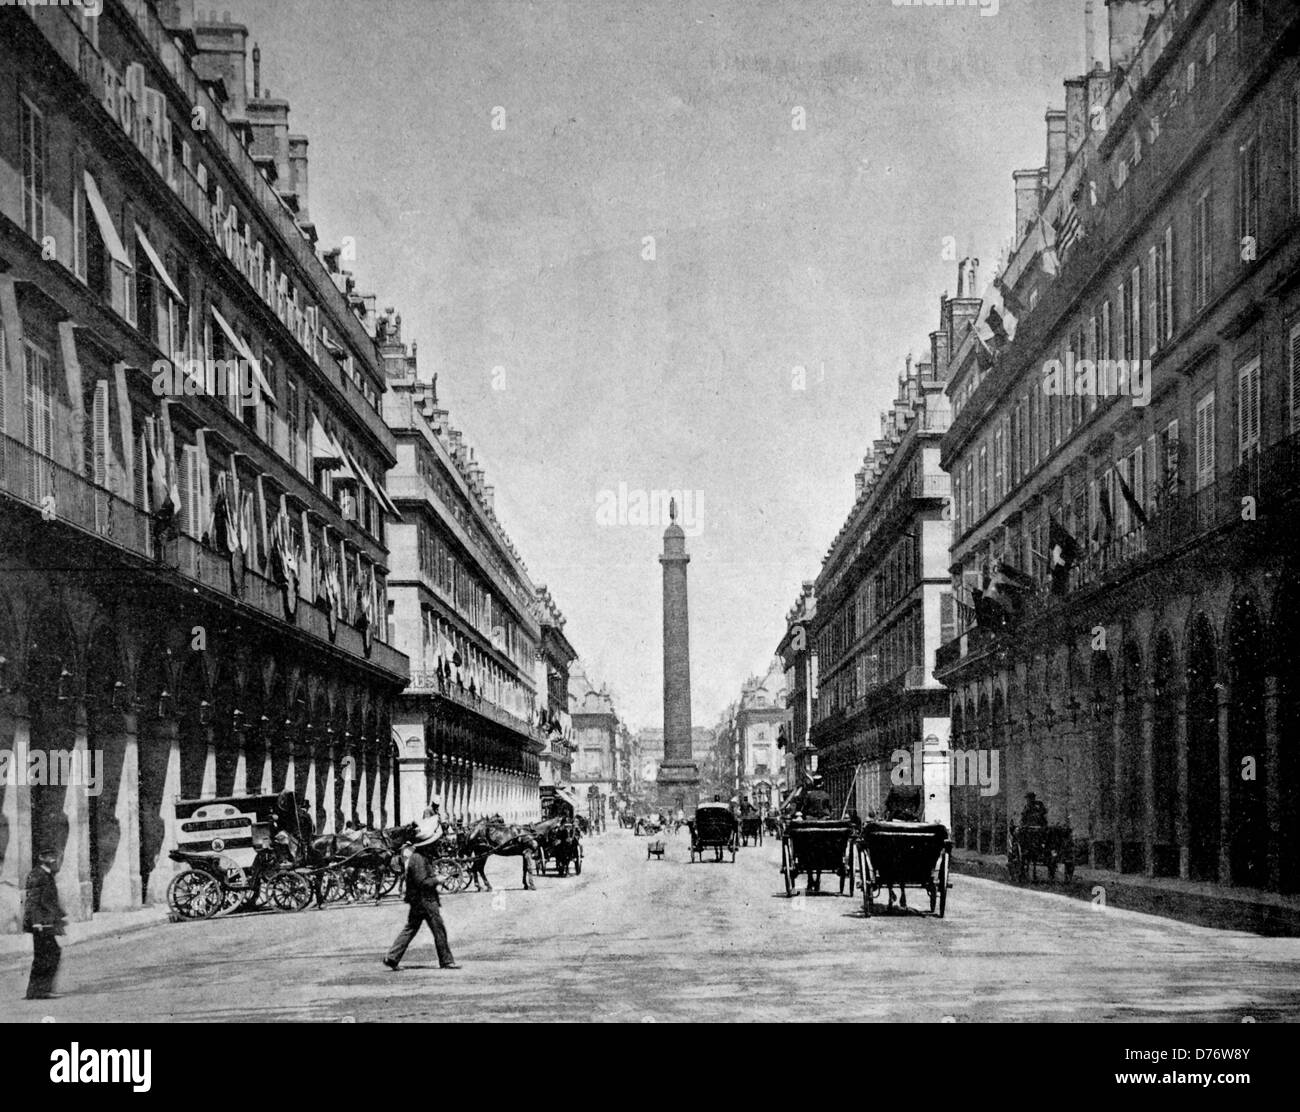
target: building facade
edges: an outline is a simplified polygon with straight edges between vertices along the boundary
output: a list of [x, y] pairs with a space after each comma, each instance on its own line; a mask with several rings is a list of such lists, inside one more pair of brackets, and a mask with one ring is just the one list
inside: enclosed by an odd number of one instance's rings
[[[1300, 359], [1300, 7], [1284, 1], [1177, 0], [1168, 5], [1109, 3], [1109, 60], [1089, 58], [1089, 72], [1065, 82], [1066, 109], [1049, 113], [1046, 167], [1016, 173], [1016, 241], [995, 293], [1006, 306], [987, 356], [963, 355], [950, 381], [955, 417], [942, 449], [954, 493], [953, 585], [962, 603], [957, 635], [940, 653], [937, 674], [950, 686], [956, 747], [1001, 752], [1004, 796], [1018, 803], [1027, 789], [1046, 800], [1050, 820], [1071, 826], [1080, 858], [1101, 869], [1289, 891], [1300, 888], [1292, 847], [1300, 833], [1300, 766], [1286, 732], [1300, 705], [1295, 646], [1300, 589], [1289, 520], [1295, 509]], [[1001, 853], [1014, 812], [994, 796], [957, 811], [957, 838], [968, 847]], [[1005, 589], [1017, 570], [1031, 582], [1024, 590]]]
[[572, 786], [575, 792], [586, 808], [585, 812], [595, 827], [613, 822], [613, 805], [623, 774], [620, 765], [621, 723], [607, 684], [596, 690], [582, 662], [576, 661], [570, 671], [570, 685], [574, 697]]
[[[390, 710], [409, 673], [406, 657], [388, 643], [386, 528], [396, 512], [382, 492], [395, 444], [378, 410], [385, 383], [372, 332], [317, 255], [308, 211], [306, 141], [288, 133], [288, 106], [246, 86], [244, 27], [196, 20], [191, 4], [108, 1], [100, 14], [66, 6], [0, 7], [0, 425], [0, 548], [0, 751], [7, 773], [0, 785], [0, 923], [16, 930], [19, 888], [37, 850], [50, 845], [65, 856], [58, 883], [71, 918], [161, 901], [173, 871], [176, 799], [295, 790], [325, 831], [353, 818], [380, 827], [398, 820]], [[32, 760], [56, 762], [59, 772], [34, 778]]]
[[816, 752], [811, 743], [811, 727], [815, 714], [817, 657], [809, 632], [816, 614], [815, 584], [811, 581], [804, 581], [800, 595], [786, 617], [786, 629], [776, 651], [784, 667], [786, 705], [790, 711], [790, 723], [784, 739], [784, 781], [782, 785], [782, 798], [788, 795], [817, 771]]
[[[881, 415], [881, 436], [867, 453], [856, 479], [857, 498], [849, 516], [832, 545], [815, 583], [816, 610], [810, 628], [819, 667], [811, 742], [836, 809], [852, 805], [863, 818], [880, 812], [892, 783], [923, 785], [927, 820], [950, 823], [947, 777], [948, 718], [946, 693], [932, 675], [934, 655], [952, 621], [952, 595], [946, 566], [952, 525], [945, 515], [949, 484], [939, 465], [939, 442], [948, 425], [948, 404], [932, 362], [913, 365], [909, 356], [893, 409]], [[960, 289], [958, 299], [942, 299], [940, 328], [931, 338], [937, 351], [963, 326], [960, 309], [965, 300]], [[906, 777], [894, 772], [903, 767], [899, 754], [906, 755]]]
[[391, 531], [393, 569], [389, 582], [395, 641], [411, 658], [411, 683], [395, 712], [395, 728], [401, 739], [402, 792], [410, 808], [423, 808], [432, 796], [441, 799], [443, 812], [471, 820], [498, 814], [511, 823], [540, 819], [540, 755], [547, 750], [546, 732], [539, 728], [538, 658], [543, 649], [541, 604], [521, 559], [495, 516], [493, 493], [474, 455], [438, 404], [435, 383], [419, 379], [416, 354], [402, 340], [400, 318], [389, 311], [381, 321], [380, 333], [389, 386], [383, 413], [396, 439], [397, 466], [389, 477], [389, 491], [403, 518]]
[[754, 676], [744, 682], [734, 717], [735, 738], [733, 748], [735, 794], [755, 805], [769, 806], [775, 801], [780, 802], [785, 781], [786, 750], [780, 743], [781, 738], [789, 736], [792, 714], [786, 705], [785, 669], [777, 657], [763, 676]]
[[541, 643], [537, 659], [539, 692], [545, 691], [545, 704], [539, 708], [537, 725], [544, 735], [547, 747], [539, 754], [539, 773], [542, 790], [558, 789], [571, 781], [573, 742], [572, 709], [573, 698], [570, 690], [569, 668], [577, 658], [576, 651], [564, 635], [565, 618], [547, 588], [539, 584], [537, 593], [540, 616]]

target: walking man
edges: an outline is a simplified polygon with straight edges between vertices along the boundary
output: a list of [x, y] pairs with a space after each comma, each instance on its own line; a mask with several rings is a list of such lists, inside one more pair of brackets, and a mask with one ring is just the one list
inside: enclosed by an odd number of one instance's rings
[[427, 923], [433, 935], [440, 966], [444, 969], [459, 969], [448, 943], [445, 926], [441, 914], [436, 875], [432, 866], [433, 845], [442, 837], [443, 832], [434, 807], [435, 812], [420, 821], [412, 854], [407, 862], [405, 884], [405, 899], [409, 906], [407, 921], [383, 961], [390, 970], [396, 971], [409, 945], [419, 931], [422, 924]]
[[38, 866], [27, 876], [23, 930], [33, 935], [34, 954], [26, 997], [29, 1001], [54, 998], [53, 987], [61, 959], [61, 950], [56, 937], [64, 933], [65, 916], [58, 894], [54, 878], [60, 863], [57, 851], [45, 848], [38, 855]]

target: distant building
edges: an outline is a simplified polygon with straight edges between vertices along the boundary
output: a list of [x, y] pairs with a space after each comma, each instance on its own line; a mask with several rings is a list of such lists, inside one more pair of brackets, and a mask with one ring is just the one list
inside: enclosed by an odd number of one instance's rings
[[811, 743], [811, 732], [816, 698], [817, 660], [811, 637], [811, 628], [816, 615], [816, 598], [813, 581], [806, 581], [795, 604], [787, 614], [785, 632], [776, 650], [785, 667], [785, 697], [791, 716], [784, 743], [785, 752], [783, 792], [787, 794], [801, 784], [816, 768], [815, 750]]
[[537, 592], [540, 611], [541, 644], [537, 659], [537, 685], [539, 693], [545, 691], [545, 702], [539, 709], [537, 725], [546, 738], [546, 747], [539, 756], [540, 781], [543, 794], [571, 781], [573, 729], [572, 718], [573, 695], [570, 688], [569, 670], [578, 655], [564, 634], [565, 619], [545, 585], [538, 585]]
[[587, 817], [608, 823], [613, 819], [612, 802], [618, 789], [620, 722], [607, 686], [602, 684], [599, 690], [593, 687], [582, 661], [575, 661], [570, 669], [570, 688], [574, 696], [573, 711], [573, 738], [574, 750], [571, 782], [578, 797], [585, 805]]
[[781, 659], [775, 658], [764, 675], [752, 677], [744, 683], [734, 719], [734, 743], [735, 793], [742, 801], [748, 798], [752, 804], [779, 802], [785, 779], [786, 749], [777, 743], [782, 736], [788, 737], [792, 716], [785, 702], [785, 674]]

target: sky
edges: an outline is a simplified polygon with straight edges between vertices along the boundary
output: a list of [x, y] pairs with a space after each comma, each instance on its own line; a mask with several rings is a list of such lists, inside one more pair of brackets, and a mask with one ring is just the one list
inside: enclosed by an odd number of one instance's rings
[[310, 137], [310, 211], [324, 248], [354, 236], [358, 285], [403, 315], [403, 339], [418, 342], [421, 376], [437, 375], [439, 399], [484, 466], [499, 516], [537, 584], [547, 584], [567, 620], [566, 635], [631, 727], [662, 727], [661, 521], [618, 510], [658, 491], [691, 491], [688, 533], [693, 722], [712, 726], [748, 676], [767, 669], [803, 580], [812, 580], [854, 500], [854, 475], [895, 395], [906, 356], [926, 357], [941, 293], [956, 294], [956, 263], [943, 257], [946, 236], [989, 277], [1014, 228], [1013, 171], [1045, 163], [1045, 110], [1064, 106], [1063, 79], [1084, 69], [1084, 0], [1000, 0], [993, 16], [973, 7], [910, 7], [877, 0], [228, 0], [223, 4], [261, 46], [263, 87], [291, 102], [290, 129]]

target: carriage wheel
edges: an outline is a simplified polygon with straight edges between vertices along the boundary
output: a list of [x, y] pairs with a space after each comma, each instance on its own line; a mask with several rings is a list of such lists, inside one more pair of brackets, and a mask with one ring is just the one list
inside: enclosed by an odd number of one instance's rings
[[448, 892], [454, 891], [458, 880], [458, 869], [455, 862], [445, 859], [439, 859], [432, 864], [432, 871], [438, 888]]
[[873, 910], [873, 894], [874, 872], [870, 861], [869, 852], [864, 848], [860, 855], [861, 882], [863, 897], [864, 912], [867, 917], [871, 917]]
[[946, 904], [949, 881], [949, 868], [950, 854], [945, 850], [941, 859], [939, 874], [939, 896], [938, 917], [943, 919], [946, 909]]
[[457, 890], [462, 892], [468, 889], [473, 882], [474, 877], [472, 865], [463, 861], [457, 861], [456, 863], [459, 870], [459, 877]]
[[317, 876], [316, 882], [319, 887], [319, 897], [321, 903], [332, 903], [340, 901], [349, 895], [349, 886], [348, 879], [341, 868], [333, 867], [326, 869]]
[[219, 916], [227, 915], [242, 908], [252, 900], [253, 892], [248, 873], [231, 857], [223, 856], [218, 858], [216, 864], [221, 873], [223, 893], [223, 903], [215, 914]]
[[784, 880], [787, 897], [793, 897], [794, 893], [794, 878], [789, 865], [789, 856], [787, 844], [783, 841], [782, 846], [782, 859], [781, 868]]
[[221, 884], [215, 877], [205, 871], [192, 869], [180, 873], [172, 879], [167, 889], [166, 898], [169, 906], [180, 918], [193, 919], [209, 919], [222, 908], [224, 903], [224, 892]]
[[304, 874], [296, 871], [286, 871], [271, 878], [269, 885], [270, 899], [274, 906], [284, 911], [302, 911], [311, 904], [313, 897], [313, 886]]

